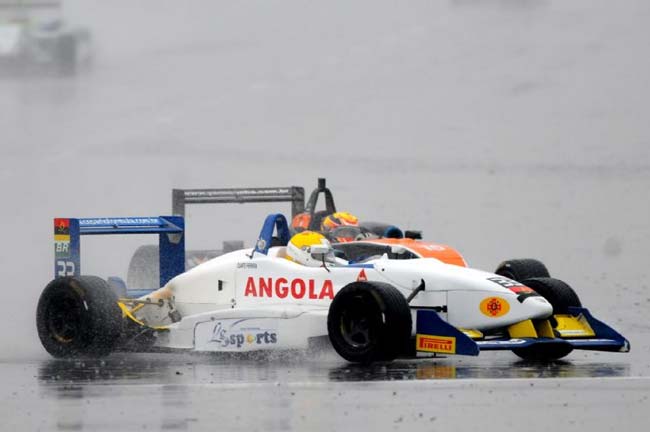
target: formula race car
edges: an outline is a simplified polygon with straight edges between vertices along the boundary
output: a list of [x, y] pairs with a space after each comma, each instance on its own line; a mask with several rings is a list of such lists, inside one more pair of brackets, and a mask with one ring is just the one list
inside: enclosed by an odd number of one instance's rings
[[[254, 248], [231, 251], [184, 272], [184, 219], [178, 216], [149, 218], [55, 219], [55, 279], [45, 287], [37, 307], [37, 330], [44, 348], [55, 357], [98, 356], [117, 350], [183, 350], [203, 352], [235, 352], [306, 349], [314, 345], [330, 344], [346, 361], [363, 363], [444, 354], [478, 355], [481, 350], [510, 350], [524, 359], [551, 360], [562, 358], [575, 349], [629, 352], [629, 342], [612, 328], [594, 318], [567, 283], [549, 277], [543, 264], [534, 260], [504, 261], [495, 274], [443, 262], [436, 258], [397, 259], [405, 250], [398, 244], [388, 253], [359, 260], [326, 260], [327, 246], [316, 245], [307, 250], [313, 259], [322, 261], [321, 267], [307, 267], [286, 258], [290, 230], [284, 215], [274, 214], [267, 217]], [[136, 298], [118, 298], [111, 286], [100, 277], [80, 275], [80, 235], [116, 233], [159, 233], [160, 288]]]
[[91, 58], [90, 41], [90, 34], [87, 29], [71, 27], [63, 21], [60, 15], [61, 1], [30, 1], [0, 0], [0, 71], [6, 74], [41, 73], [45, 71], [63, 75], [70, 75], [76, 73], [80, 67], [89, 63]]

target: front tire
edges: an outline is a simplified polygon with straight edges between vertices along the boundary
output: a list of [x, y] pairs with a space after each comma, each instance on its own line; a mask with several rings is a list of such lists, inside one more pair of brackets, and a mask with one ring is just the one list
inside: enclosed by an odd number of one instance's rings
[[360, 281], [351, 283], [338, 292], [330, 306], [328, 317], [328, 332], [331, 343], [339, 355], [350, 362], [367, 364], [376, 361], [390, 361], [407, 352], [411, 337], [412, 321], [410, 309], [405, 297], [393, 286], [385, 283]]
[[568, 307], [581, 307], [582, 305], [578, 296], [570, 286], [564, 282], [558, 279], [547, 277], [536, 277], [534, 278], [526, 279], [522, 282], [526, 286], [532, 289], [547, 300], [553, 307], [554, 314], [568, 314]]
[[50, 282], [43, 291], [38, 302], [36, 317], [38, 334], [42, 344], [48, 353], [57, 358], [78, 357], [95, 357], [108, 355], [115, 347], [122, 331], [122, 316], [117, 301], [117, 297], [105, 280], [94, 276], [59, 277]]
[[[573, 289], [567, 284], [561, 280], [548, 277], [537, 277], [537, 278], [524, 279], [523, 283], [534, 290], [548, 301], [553, 307], [553, 314], [568, 314], [568, 307], [581, 307], [581, 301]], [[526, 360], [533, 361], [550, 361], [557, 360], [566, 356], [573, 351], [573, 347], [569, 343], [558, 340], [558, 343], [534, 345], [526, 348], [513, 349], [513, 353]]]

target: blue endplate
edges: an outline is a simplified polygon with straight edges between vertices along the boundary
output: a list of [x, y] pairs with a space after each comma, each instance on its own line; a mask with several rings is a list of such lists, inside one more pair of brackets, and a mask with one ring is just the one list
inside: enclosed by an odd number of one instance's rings
[[441, 319], [437, 312], [433, 310], [419, 309], [416, 315], [416, 348], [417, 352], [448, 354], [471, 355], [475, 356], [479, 354], [479, 349], [476, 343], [472, 339], [456, 328]]

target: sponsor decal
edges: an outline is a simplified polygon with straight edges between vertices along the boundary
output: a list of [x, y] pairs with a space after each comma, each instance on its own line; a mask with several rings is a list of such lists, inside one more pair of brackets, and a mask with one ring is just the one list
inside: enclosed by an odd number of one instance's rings
[[211, 190], [186, 190], [184, 193], [186, 201], [189, 198], [226, 198], [230, 199], [233, 195], [237, 198], [241, 199], [247, 196], [253, 197], [256, 196], [291, 195], [291, 190], [287, 188], [265, 188], [261, 189], [240, 189], [235, 192], [231, 191]]
[[245, 269], [257, 269], [257, 265], [256, 263], [246, 262], [240, 262], [236, 265], [238, 269], [244, 268]]
[[440, 353], [453, 354], [456, 352], [456, 338], [454, 337], [417, 334], [416, 337], [416, 347], [417, 351]]
[[479, 307], [481, 312], [485, 315], [489, 317], [495, 318], [500, 317], [505, 315], [509, 312], [510, 306], [508, 302], [504, 299], [500, 297], [488, 297], [481, 302]]
[[328, 299], [332, 300], [334, 297], [333, 282], [329, 279], [318, 283], [313, 279], [306, 280], [298, 278], [294, 279], [288, 279], [283, 277], [277, 278], [270, 277], [266, 278], [262, 277], [256, 278], [249, 276], [247, 280], [244, 292], [244, 296], [249, 297], [256, 297], [304, 299]]
[[356, 280], [359, 281], [366, 281], [368, 280], [365, 272], [365, 269], [361, 269], [361, 270]]
[[538, 295], [534, 290], [528, 287], [521, 284], [520, 282], [503, 277], [491, 277], [486, 279], [497, 284], [505, 288], [518, 295], [517, 300], [522, 303], [526, 298]]
[[153, 225], [161, 225], [161, 218], [136, 217], [134, 218], [99, 218], [79, 219], [79, 225], [82, 227], [86, 227], [110, 225], [115, 226], [130, 226]]
[[517, 288], [527, 288], [519, 282], [508, 278], [498, 276], [496, 277], [491, 277], [486, 279], [501, 286], [508, 289]]
[[272, 329], [266, 329], [255, 327], [245, 327], [237, 328], [234, 323], [228, 328], [223, 323], [219, 321], [214, 326], [209, 342], [215, 342], [222, 348], [232, 349], [251, 348], [277, 344], [278, 340], [277, 330]]

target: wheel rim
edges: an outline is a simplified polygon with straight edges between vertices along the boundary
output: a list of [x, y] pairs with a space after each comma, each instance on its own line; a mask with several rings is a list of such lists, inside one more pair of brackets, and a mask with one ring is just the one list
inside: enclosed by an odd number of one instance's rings
[[61, 294], [54, 298], [48, 308], [46, 315], [46, 326], [50, 335], [58, 342], [64, 344], [69, 344], [79, 337], [79, 332], [82, 321], [82, 313], [81, 306], [78, 300], [69, 294]]
[[364, 296], [359, 295], [350, 299], [348, 306], [341, 315], [340, 320], [340, 325], [341, 335], [346, 344], [356, 349], [365, 349], [372, 345], [376, 334], [377, 320], [375, 316], [377, 313], [376, 306]]

